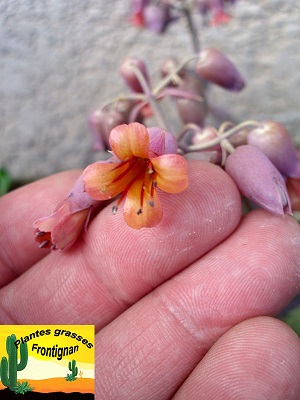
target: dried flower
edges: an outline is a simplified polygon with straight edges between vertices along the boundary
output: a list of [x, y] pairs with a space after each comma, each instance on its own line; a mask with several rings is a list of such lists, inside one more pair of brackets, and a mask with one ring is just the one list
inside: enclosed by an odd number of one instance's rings
[[66, 249], [72, 246], [83, 229], [87, 226], [92, 209], [98, 202], [91, 198], [84, 190], [82, 175], [77, 181], [67, 198], [63, 202], [56, 210], [53, 214], [40, 218], [33, 223], [33, 227], [35, 228], [35, 239], [39, 244], [40, 248], [62, 249]]
[[196, 67], [196, 71], [200, 76], [208, 81], [212, 82], [228, 90], [237, 92], [242, 90], [245, 86], [245, 82], [237, 69], [231, 61], [222, 53], [216, 49], [212, 48], [206, 48], [200, 52], [198, 61]]
[[151, 128], [147, 130], [144, 126], [138, 123], [133, 123], [128, 125], [121, 125], [112, 130], [109, 141], [113, 152], [112, 158], [104, 162], [95, 163], [87, 167], [83, 174], [83, 178], [86, 192], [95, 200], [106, 200], [122, 194], [117, 203], [113, 208], [114, 214], [122, 200], [126, 197], [124, 208], [124, 216], [128, 225], [137, 229], [144, 227], [153, 227], [161, 221], [163, 213], [158, 195], [157, 188], [169, 193], [178, 193], [186, 189], [188, 184], [186, 159], [176, 153], [177, 145], [173, 135], [159, 128]]
[[240, 191], [244, 196], [263, 208], [274, 214], [281, 215], [285, 213], [292, 214], [290, 201], [284, 179], [280, 173], [264, 153], [252, 146], [248, 145], [242, 145], [236, 149], [233, 153], [228, 156], [225, 165], [225, 169], [234, 181]]

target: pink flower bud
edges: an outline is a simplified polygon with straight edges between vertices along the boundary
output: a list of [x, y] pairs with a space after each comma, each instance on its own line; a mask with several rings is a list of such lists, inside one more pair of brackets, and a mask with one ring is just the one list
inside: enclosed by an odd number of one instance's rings
[[166, 29], [169, 24], [173, 20], [170, 15], [170, 7], [166, 4], [150, 4], [144, 8], [144, 12], [143, 14], [145, 26], [150, 30], [156, 33], [163, 33]]
[[199, 59], [197, 63], [196, 70], [199, 75], [203, 78], [220, 86], [228, 90], [237, 92], [242, 90], [245, 86], [245, 82], [235, 66], [224, 54], [213, 48], [208, 48], [201, 51], [199, 55]]
[[229, 174], [236, 184], [240, 192], [247, 198], [268, 211], [274, 214], [281, 215], [285, 213], [292, 214], [290, 201], [284, 179], [280, 173], [265, 154], [255, 147], [248, 145], [242, 145], [236, 149], [233, 153], [228, 156], [225, 165], [225, 171]]
[[260, 126], [254, 129], [249, 132], [247, 140], [249, 144], [261, 150], [272, 162], [281, 173], [285, 176], [300, 178], [300, 171], [298, 167], [297, 151], [288, 132], [283, 125], [275, 121], [263, 121]]
[[134, 92], [139, 93], [143, 93], [143, 89], [138, 78], [134, 70], [135, 68], [138, 69], [143, 76], [148, 85], [150, 84], [150, 81], [146, 65], [142, 60], [135, 58], [130, 58], [126, 60], [125, 60], [120, 67], [119, 72], [129, 88]]
[[[210, 126], [207, 126], [201, 130], [197, 131], [192, 138], [192, 143], [195, 145], [204, 145], [209, 142], [213, 140], [218, 136], [217, 132], [215, 128]], [[213, 152], [214, 158], [214, 163], [221, 163], [222, 157], [222, 149], [219, 143], [218, 145], [213, 146], [208, 149], [205, 151], [210, 153]]]
[[[130, 114], [135, 105], [135, 102], [130, 100], [121, 100], [106, 106], [91, 113], [88, 119], [88, 122], [93, 141], [93, 150], [97, 151], [101, 151], [105, 150], [110, 149], [109, 140], [109, 136], [112, 129], [121, 124], [127, 123], [129, 122]], [[137, 119], [138, 122], [142, 122], [141, 116], [138, 114]]]
[[103, 151], [109, 148], [109, 135], [112, 129], [116, 126], [120, 124], [124, 123], [122, 114], [114, 110], [99, 109], [91, 113], [88, 119], [89, 128], [92, 135], [93, 143], [93, 151]]

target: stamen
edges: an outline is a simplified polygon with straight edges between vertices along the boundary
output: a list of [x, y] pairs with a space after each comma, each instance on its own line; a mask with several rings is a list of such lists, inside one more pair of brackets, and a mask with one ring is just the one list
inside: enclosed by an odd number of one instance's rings
[[47, 233], [44, 231], [38, 231], [37, 233], [36, 231], [35, 238], [38, 238], [43, 236]]
[[51, 250], [55, 250], [56, 249], [56, 245], [54, 244], [52, 244], [51, 249]]
[[39, 248], [43, 248], [47, 247], [50, 243], [50, 241], [48, 240], [44, 240], [46, 241], [41, 242], [39, 246]]
[[141, 208], [137, 211], [137, 215], [138, 215], [142, 214], [142, 209]]

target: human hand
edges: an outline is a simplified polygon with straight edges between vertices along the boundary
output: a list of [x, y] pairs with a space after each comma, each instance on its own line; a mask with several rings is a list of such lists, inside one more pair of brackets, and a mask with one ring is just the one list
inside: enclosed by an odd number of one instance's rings
[[164, 218], [156, 228], [134, 230], [126, 225], [120, 208], [114, 216], [111, 212], [111, 205], [103, 208], [71, 249], [61, 252], [38, 249], [33, 239], [32, 225], [33, 221], [51, 212], [66, 195], [79, 175], [78, 171], [67, 172], [46, 178], [10, 193], [0, 199], [0, 248], [1, 288], [0, 292], [1, 324], [96, 324], [96, 399], [264, 399], [300, 399], [300, 352], [299, 339], [289, 327], [270, 316], [275, 315], [296, 295], [299, 288], [300, 228], [290, 216], [276, 217], [262, 210], [252, 211], [240, 220], [240, 196], [233, 182], [220, 168], [211, 164], [194, 161], [189, 163], [190, 185], [185, 192], [172, 196], [162, 193]]

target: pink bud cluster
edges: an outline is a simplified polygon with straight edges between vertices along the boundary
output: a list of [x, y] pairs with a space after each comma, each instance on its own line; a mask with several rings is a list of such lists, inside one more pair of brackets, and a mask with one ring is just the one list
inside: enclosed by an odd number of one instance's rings
[[119, 72], [130, 92], [127, 98], [111, 103], [93, 111], [89, 117], [89, 126], [92, 134], [94, 150], [109, 149], [108, 139], [110, 131], [115, 127], [123, 123], [140, 122], [153, 115], [155, 103], [150, 99], [158, 101], [168, 96], [174, 97], [178, 115], [183, 124], [193, 124], [203, 127], [210, 108], [206, 98], [206, 88], [209, 83], [215, 84], [231, 92], [239, 92], [244, 88], [245, 82], [235, 65], [221, 52], [213, 48], [206, 48], [196, 56], [197, 62], [195, 66], [189, 67], [184, 64], [180, 64], [178, 60], [173, 57], [162, 62], [161, 73], [162, 80], [155, 87], [152, 83], [146, 63], [141, 59], [134, 57], [126, 59], [119, 68]]

